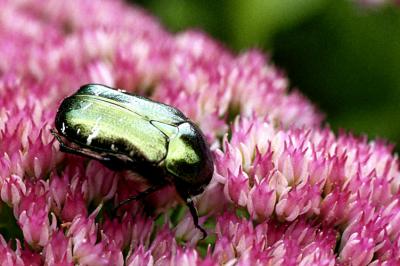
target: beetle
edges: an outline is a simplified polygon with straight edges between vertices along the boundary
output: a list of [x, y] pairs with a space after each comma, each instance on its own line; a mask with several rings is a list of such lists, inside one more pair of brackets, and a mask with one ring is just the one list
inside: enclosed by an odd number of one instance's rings
[[114, 170], [132, 170], [139, 174], [150, 183], [150, 187], [146, 190], [119, 203], [115, 209], [133, 200], [141, 199], [167, 185], [174, 185], [178, 194], [186, 203], [193, 218], [194, 225], [203, 233], [203, 239], [207, 235], [205, 230], [198, 224], [198, 214], [191, 197], [200, 194], [209, 183], [213, 175], [214, 167], [212, 156], [209, 147], [201, 130], [180, 111], [174, 107], [140, 96], [99, 84], [88, 84], [80, 87], [76, 93], [64, 99], [59, 107], [55, 120], [55, 129], [52, 129], [52, 133], [60, 144], [60, 151], [80, 155], [100, 161], [106, 166]]

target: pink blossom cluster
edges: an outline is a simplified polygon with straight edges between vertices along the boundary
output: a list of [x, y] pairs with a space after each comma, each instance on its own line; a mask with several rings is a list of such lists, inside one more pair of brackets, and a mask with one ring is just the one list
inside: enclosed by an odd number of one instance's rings
[[254, 221], [262, 222], [274, 219], [280, 222], [295, 222], [300, 219], [316, 220], [323, 227], [334, 229], [338, 235], [337, 243], [339, 247], [337, 255], [338, 261], [353, 265], [380, 265], [384, 261], [390, 260], [389, 265], [398, 265], [400, 257], [400, 199], [399, 195], [400, 175], [398, 157], [392, 155], [392, 147], [380, 141], [367, 142], [366, 138], [359, 138], [343, 133], [337, 137], [328, 129], [298, 129], [294, 128], [286, 130], [272, 126], [269, 119], [254, 116], [238, 118], [234, 123], [230, 139], [224, 138], [222, 150], [215, 151], [216, 164], [215, 187], [223, 194], [227, 202], [245, 210]]
[[[98, 2], [87, 0], [58, 1], [20, 0], [0, 0], [0, 216], [4, 219], [0, 228], [0, 265], [360, 265], [400, 265], [400, 177], [399, 162], [390, 145], [380, 141], [369, 141], [345, 133], [335, 136], [330, 129], [321, 127], [322, 116], [299, 92], [289, 90], [287, 78], [261, 53], [254, 50], [236, 55], [203, 33], [194, 31], [171, 34], [146, 12], [121, 1], [105, 0]], [[201, 232], [195, 228], [191, 217], [171, 186], [153, 194], [144, 200], [128, 204], [116, 217], [110, 209], [123, 199], [144, 190], [147, 186], [131, 171], [112, 171], [97, 162], [59, 152], [58, 144], [50, 133], [60, 101], [86, 83], [100, 83], [150, 97], [177, 107], [200, 126], [210, 142], [215, 162], [215, 174], [205, 192], [195, 199], [201, 222], [210, 236], [201, 241]]]

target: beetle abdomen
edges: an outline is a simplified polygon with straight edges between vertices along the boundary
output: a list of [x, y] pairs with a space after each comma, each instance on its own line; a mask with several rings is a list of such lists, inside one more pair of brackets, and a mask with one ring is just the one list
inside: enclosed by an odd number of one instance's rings
[[155, 164], [163, 160], [167, 153], [168, 138], [150, 123], [141, 116], [136, 113], [117, 104], [111, 104], [100, 97], [87, 95], [74, 95], [65, 99], [61, 105], [56, 117], [56, 126], [58, 131], [69, 140], [91, 149], [125, 155], [134, 159], [142, 159]]

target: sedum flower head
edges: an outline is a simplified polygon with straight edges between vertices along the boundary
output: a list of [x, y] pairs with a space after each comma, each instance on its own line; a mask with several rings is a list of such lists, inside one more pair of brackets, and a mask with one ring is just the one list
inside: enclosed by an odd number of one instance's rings
[[[0, 73], [0, 213], [3, 217], [0, 233], [0, 260], [2, 265], [315, 265], [396, 265], [400, 263], [400, 201], [399, 194], [400, 178], [398, 157], [393, 153], [391, 145], [379, 140], [368, 142], [366, 138], [344, 133], [336, 135], [329, 129], [321, 126], [322, 116], [300, 92], [289, 90], [287, 78], [261, 52], [252, 50], [236, 55], [202, 32], [190, 30], [173, 35], [167, 31], [152, 17], [138, 7], [129, 6], [121, 1], [56, 1], [1, 0], [0, 28]], [[112, 210], [120, 201], [146, 189], [149, 185], [132, 171], [113, 172], [97, 162], [60, 152], [58, 144], [50, 133], [59, 102], [85, 83], [100, 83], [149, 97], [176, 106], [201, 127], [210, 143], [215, 163], [215, 174], [204, 192], [194, 200], [200, 216], [199, 220], [210, 236], [205, 241], [171, 185], [143, 200], [126, 205], [115, 215]]]

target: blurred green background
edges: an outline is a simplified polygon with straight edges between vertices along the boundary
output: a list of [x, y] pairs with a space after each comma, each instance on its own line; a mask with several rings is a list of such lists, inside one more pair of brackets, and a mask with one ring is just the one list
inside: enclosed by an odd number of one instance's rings
[[180, 31], [190, 28], [200, 28], [224, 44], [228, 48], [238, 52], [245, 49], [256, 47], [270, 54], [275, 64], [286, 71], [292, 87], [296, 87], [311, 99], [326, 115], [326, 121], [335, 130], [342, 128], [358, 133], [365, 133], [371, 138], [386, 138], [400, 146], [400, 7], [389, 4], [373, 7], [366, 7], [349, 0], [223, 0], [219, 1], [205, 0], [141, 0], [134, 3], [141, 5], [157, 16], [170, 31]]

